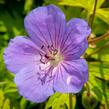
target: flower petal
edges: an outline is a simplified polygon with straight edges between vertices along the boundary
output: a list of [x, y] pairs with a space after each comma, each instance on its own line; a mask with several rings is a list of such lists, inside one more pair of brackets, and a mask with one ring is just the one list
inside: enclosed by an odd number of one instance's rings
[[63, 53], [64, 59], [64, 60], [68, 60], [66, 61], [70, 60], [68, 61], [78, 59], [83, 55], [85, 51], [88, 47], [88, 43], [86, 39], [83, 41], [78, 45], [74, 48], [72, 45], [67, 46], [67, 48], [63, 51], [62, 55]]
[[38, 68], [36, 64], [36, 66], [32, 67], [25, 68], [20, 71], [20, 72], [16, 74], [15, 78], [15, 82], [18, 88], [20, 95], [21, 95], [26, 98], [26, 99], [31, 101], [37, 103], [45, 101], [48, 97], [54, 93], [52, 85], [52, 81], [47, 82], [47, 78], [46, 81], [43, 85], [41, 79], [38, 77], [40, 77], [38, 72], [40, 71], [39, 68], [39, 66]]
[[50, 5], [46, 7], [39, 7], [30, 12], [26, 17], [24, 21], [25, 26], [26, 30], [33, 41], [40, 47], [41, 47], [43, 43], [45, 45], [50, 45], [57, 46], [59, 39], [63, 37], [61, 36], [64, 36], [65, 30], [65, 17], [61, 10], [55, 6], [54, 5]]
[[19, 37], [16, 37], [10, 41], [9, 46], [5, 49], [4, 54], [4, 59], [6, 66], [7, 64], [7, 69], [14, 73], [15, 73], [19, 72], [22, 68], [27, 67], [35, 63], [37, 64], [37, 59], [38, 61], [40, 57], [39, 57], [37, 48], [36, 46], [29, 38], [21, 36], [17, 36]]
[[54, 80], [54, 89], [59, 92], [66, 93], [75, 93], [79, 92], [82, 88], [85, 82], [87, 81], [88, 77], [88, 68], [85, 60], [83, 59], [77, 59], [79, 60], [69, 61], [65, 61], [62, 63], [61, 64], [57, 69], [56, 74], [56, 76]]
[[67, 29], [66, 34], [64, 40], [62, 44], [62, 48], [63, 47], [61, 51], [65, 51], [64, 50], [67, 46], [71, 46], [75, 48], [77, 46], [81, 43], [83, 42], [81, 41], [83, 41], [87, 38], [91, 31], [91, 30], [88, 25], [87, 22], [84, 21], [84, 20], [77, 18], [73, 19], [71, 19], [67, 24]]

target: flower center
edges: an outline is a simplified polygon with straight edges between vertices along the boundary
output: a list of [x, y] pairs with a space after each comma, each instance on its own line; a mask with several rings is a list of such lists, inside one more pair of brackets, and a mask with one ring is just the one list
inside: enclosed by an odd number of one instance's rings
[[42, 46], [41, 49], [46, 52], [44, 53], [39, 53], [41, 57], [40, 56], [40, 61], [42, 64], [41, 63], [39, 67], [40, 71], [40, 72], [37, 73], [39, 77], [37, 78], [40, 79], [42, 86], [45, 82], [49, 82], [53, 80], [55, 76], [54, 72], [53, 74], [53, 69], [57, 66], [58, 66], [59, 63], [63, 60], [63, 56], [61, 54], [57, 48], [56, 50], [53, 46], [49, 46], [45, 47], [47, 46]]
[[48, 60], [52, 66], [56, 67], [63, 59], [62, 55], [57, 51], [53, 51], [54, 53], [49, 55], [50, 58]]
[[40, 61], [44, 64], [45, 64], [49, 63], [51, 66], [56, 67], [63, 59], [63, 57], [59, 51], [60, 50], [55, 49], [51, 46], [49, 46], [47, 47], [48, 51], [45, 55], [41, 55], [41, 57]]

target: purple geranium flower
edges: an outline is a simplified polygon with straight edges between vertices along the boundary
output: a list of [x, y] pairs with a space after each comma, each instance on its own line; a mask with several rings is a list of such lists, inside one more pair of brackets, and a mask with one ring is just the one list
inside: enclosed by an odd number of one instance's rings
[[29, 35], [29, 37], [20, 36], [16, 37], [10, 41], [9, 45], [5, 50], [4, 55], [4, 59], [7, 66], [7, 69], [14, 73], [15, 73], [15, 82], [18, 88], [20, 95], [24, 96], [27, 99], [34, 102], [41, 102], [45, 101], [48, 97], [54, 93], [55, 91], [63, 93], [75, 93], [79, 92], [82, 88], [84, 84], [88, 79], [88, 69], [86, 61], [84, 59], [80, 58], [81, 56], [85, 51], [88, 46], [87, 40], [86, 39], [89, 34], [90, 34], [91, 30], [88, 26], [88, 25], [85, 21], [78, 18], [72, 19], [68, 22], [66, 23], [65, 17], [63, 13], [60, 9], [53, 5], [50, 5], [46, 7], [45, 6], [36, 8], [27, 15], [24, 21], [25, 28], [27, 32]]

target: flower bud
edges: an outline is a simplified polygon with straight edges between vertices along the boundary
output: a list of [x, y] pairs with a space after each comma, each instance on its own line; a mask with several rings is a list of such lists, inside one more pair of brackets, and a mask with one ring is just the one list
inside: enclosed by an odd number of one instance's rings
[[85, 109], [93, 109], [97, 106], [98, 102], [97, 97], [94, 93], [95, 92], [89, 91], [91, 92], [85, 91], [84, 91], [82, 95], [82, 105], [83, 105]]

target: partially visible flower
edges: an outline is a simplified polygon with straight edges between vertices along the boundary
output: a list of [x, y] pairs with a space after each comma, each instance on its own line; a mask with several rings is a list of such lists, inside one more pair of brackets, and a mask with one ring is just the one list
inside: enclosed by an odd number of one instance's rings
[[79, 92], [82, 88], [84, 84], [88, 79], [88, 68], [85, 60], [80, 58], [85, 51], [88, 46], [87, 40], [86, 39], [88, 35], [89, 35], [91, 30], [88, 26], [88, 25], [85, 21], [78, 18], [72, 19], [68, 22], [66, 23], [65, 17], [63, 13], [60, 9], [53, 5], [50, 5], [46, 7], [39, 7], [30, 12], [26, 17], [24, 21], [25, 28], [27, 32], [29, 35], [29, 37], [25, 37], [21, 36], [16, 37], [10, 41], [9, 45], [5, 50], [4, 55], [4, 59], [7, 66], [7, 69], [14, 73], [15, 73], [15, 82], [18, 88], [20, 95], [24, 96], [27, 99], [34, 102], [42, 102], [44, 101], [56, 91], [58, 92], [65, 93], [75, 93]]

